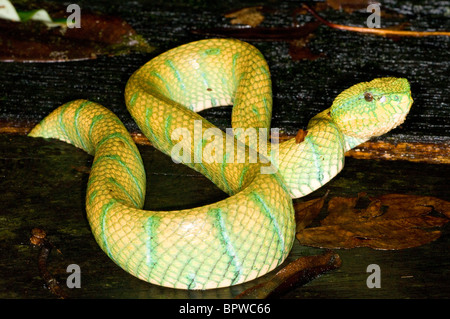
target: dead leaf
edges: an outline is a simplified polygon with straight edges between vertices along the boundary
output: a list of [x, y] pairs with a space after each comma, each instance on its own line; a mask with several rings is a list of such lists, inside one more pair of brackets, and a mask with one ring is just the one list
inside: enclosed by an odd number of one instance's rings
[[327, 192], [323, 197], [304, 202], [299, 202], [294, 204], [295, 217], [296, 223], [296, 232], [300, 231], [307, 227], [318, 215], [322, 209], [326, 198], [327, 198], [329, 192]]
[[261, 11], [263, 9], [260, 5], [255, 7], [248, 7], [223, 15], [227, 18], [231, 18], [233, 19], [229, 22], [234, 25], [236, 24], [247, 25], [255, 27], [262, 23], [264, 19], [264, 16]]
[[289, 49], [289, 53], [291, 57], [294, 61], [304, 60], [308, 60], [313, 61], [320, 57], [324, 56], [322, 53], [316, 54], [313, 53], [303, 40], [295, 40], [290, 43]]
[[[116, 55], [128, 53], [132, 51], [149, 52], [153, 49], [131, 26], [119, 17], [93, 13], [83, 10], [81, 28], [69, 28], [65, 26], [50, 28], [38, 21], [17, 22], [0, 19], [0, 36], [3, 44], [0, 49], [0, 61], [7, 62], [59, 62], [77, 60], [94, 59], [99, 55]], [[62, 10], [54, 12], [49, 12], [54, 19], [67, 19], [69, 14]]]
[[340, 256], [330, 251], [329, 251], [322, 255], [301, 257], [290, 263], [285, 267], [279, 271], [269, 280], [263, 283], [250, 288], [246, 290], [237, 296], [236, 299], [262, 299], [275, 297], [287, 291], [293, 287], [297, 287], [305, 284], [316, 278], [326, 272], [339, 268], [342, 264]]
[[440, 237], [441, 233], [437, 228], [441, 227], [449, 221], [450, 213], [450, 203], [446, 201], [433, 197], [395, 194], [386, 195], [375, 198], [367, 197], [364, 193], [355, 198], [344, 198], [340, 197], [332, 198], [328, 204], [328, 216], [321, 221], [321, 226], [304, 229], [297, 233], [297, 238], [302, 245], [326, 248], [341, 248], [370, 247], [376, 249], [394, 250], [415, 247], [428, 243]]

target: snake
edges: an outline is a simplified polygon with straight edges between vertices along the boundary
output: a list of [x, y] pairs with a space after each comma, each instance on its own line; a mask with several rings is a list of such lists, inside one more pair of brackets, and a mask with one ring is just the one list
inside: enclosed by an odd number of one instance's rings
[[[270, 127], [273, 101], [271, 77], [267, 61], [255, 46], [237, 39], [204, 39], [178, 46], [158, 55], [135, 71], [125, 85], [125, 103], [131, 116], [154, 147], [169, 156], [174, 162], [183, 164], [202, 174], [228, 195], [225, 199], [199, 207], [175, 210], [144, 210], [144, 204], [147, 179], [141, 155], [131, 136], [119, 118], [107, 108], [93, 101], [78, 99], [56, 108], [30, 131], [29, 136], [56, 139], [72, 144], [94, 156], [87, 185], [85, 205], [87, 218], [94, 237], [100, 247], [114, 262], [131, 275], [155, 285], [180, 289], [210, 289], [237, 285], [260, 277], [281, 265], [290, 253], [295, 237], [295, 214], [292, 200], [307, 195], [326, 184], [344, 168], [345, 152], [373, 137], [382, 135], [404, 122], [413, 101], [408, 80], [404, 78], [383, 77], [356, 84], [337, 95], [331, 106], [311, 118], [301, 137], [284, 140], [268, 138], [278, 132]], [[230, 128], [223, 131], [197, 113], [217, 106], [232, 107]]]

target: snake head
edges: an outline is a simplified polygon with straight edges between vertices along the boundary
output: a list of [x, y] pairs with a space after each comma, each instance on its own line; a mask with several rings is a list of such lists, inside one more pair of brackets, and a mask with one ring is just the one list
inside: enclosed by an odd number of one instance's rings
[[390, 78], [378, 78], [371, 81], [357, 84], [344, 91], [336, 97], [331, 107], [330, 112], [331, 117], [345, 135], [361, 139], [367, 139], [384, 134], [404, 122], [413, 102], [411, 95], [409, 82], [403, 78]]

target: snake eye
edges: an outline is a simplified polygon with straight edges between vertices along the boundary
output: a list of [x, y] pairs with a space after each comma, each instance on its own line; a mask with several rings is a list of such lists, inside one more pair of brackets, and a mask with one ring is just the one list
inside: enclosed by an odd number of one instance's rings
[[364, 99], [368, 102], [374, 101], [373, 100], [373, 95], [371, 93], [367, 92], [365, 92], [364, 95]]

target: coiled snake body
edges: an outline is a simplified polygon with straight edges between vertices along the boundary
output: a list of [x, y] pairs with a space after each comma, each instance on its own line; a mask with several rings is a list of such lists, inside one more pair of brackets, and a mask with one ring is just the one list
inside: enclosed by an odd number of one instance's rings
[[[126, 86], [125, 99], [128, 109], [142, 131], [156, 148], [205, 175], [230, 196], [225, 200], [197, 208], [174, 211], [143, 211], [146, 177], [140, 154], [129, 134], [119, 119], [104, 106], [85, 100], [72, 101], [56, 109], [30, 132], [29, 136], [61, 139], [95, 155], [87, 187], [86, 211], [95, 239], [108, 256], [130, 274], [154, 284], [183, 289], [206, 289], [234, 285], [259, 277], [282, 263], [292, 248], [295, 229], [292, 199], [306, 195], [325, 184], [343, 168], [345, 151], [372, 137], [383, 134], [404, 121], [412, 102], [408, 80], [395, 78], [383, 78], [355, 85], [338, 96], [332, 106], [310, 120], [303, 141], [291, 140], [275, 145], [259, 139], [270, 126], [272, 99], [270, 73], [264, 58], [256, 48], [244, 42], [231, 39], [210, 39], [187, 44], [161, 54], [133, 73]], [[232, 121], [234, 136], [219, 133], [216, 127], [195, 112], [218, 105], [233, 105]], [[260, 152], [258, 161], [251, 160], [255, 149]], [[268, 151], [261, 152], [261, 146], [265, 146]]]

